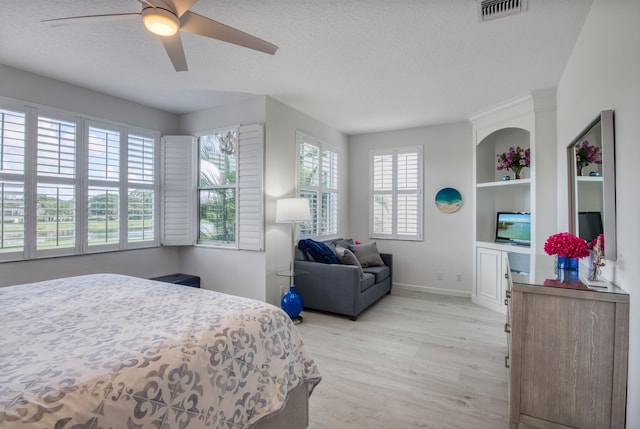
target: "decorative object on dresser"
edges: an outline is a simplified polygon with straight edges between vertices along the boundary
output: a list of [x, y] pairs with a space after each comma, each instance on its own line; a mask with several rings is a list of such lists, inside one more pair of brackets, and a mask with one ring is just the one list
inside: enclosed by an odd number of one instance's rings
[[606, 282], [604, 282], [598, 278], [600, 274], [601, 267], [605, 266], [606, 264], [604, 257], [605, 246], [603, 234], [599, 234], [595, 239], [590, 242], [588, 246], [590, 255], [589, 258], [589, 274], [586, 281], [589, 286], [606, 287]]
[[288, 275], [289, 279], [289, 292], [282, 297], [281, 302], [281, 306], [286, 313], [296, 322], [301, 322], [302, 320], [300, 313], [303, 307], [302, 297], [297, 293], [294, 282], [296, 274], [294, 265], [295, 259], [295, 245], [296, 223], [310, 221], [311, 217], [309, 204], [309, 200], [305, 198], [284, 198], [276, 201], [276, 223], [289, 223], [291, 226], [291, 237], [289, 267]]
[[586, 241], [568, 232], [563, 232], [552, 235], [548, 237], [544, 245], [544, 251], [549, 255], [557, 255], [557, 260], [556, 264], [558, 272], [569, 271], [578, 272], [578, 259], [590, 256]]

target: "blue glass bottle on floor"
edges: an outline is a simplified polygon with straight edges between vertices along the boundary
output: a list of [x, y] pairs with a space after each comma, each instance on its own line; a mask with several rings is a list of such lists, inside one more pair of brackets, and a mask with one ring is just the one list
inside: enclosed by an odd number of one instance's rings
[[289, 316], [292, 320], [298, 318], [301, 311], [303, 307], [303, 301], [301, 296], [297, 293], [294, 285], [291, 285], [288, 293], [283, 296], [281, 300], [281, 307]]

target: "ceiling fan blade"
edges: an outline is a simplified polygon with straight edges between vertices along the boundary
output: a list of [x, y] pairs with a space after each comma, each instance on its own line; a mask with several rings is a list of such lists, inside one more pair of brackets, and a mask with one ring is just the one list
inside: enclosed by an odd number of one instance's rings
[[188, 11], [180, 18], [181, 25], [180, 30], [223, 41], [252, 49], [273, 55], [278, 48], [278, 46], [239, 30], [192, 12]]
[[156, 7], [153, 3], [148, 0], [136, 0], [140, 3], [144, 5], [146, 4], [146, 5], [154, 8]]
[[79, 16], [62, 18], [42, 20], [41, 22], [50, 24], [53, 27], [75, 24], [84, 23], [89, 23], [103, 21], [109, 21], [118, 20], [129, 19], [141, 16], [141, 13], [124, 13], [120, 14], [111, 14], [97, 15]]
[[157, 7], [164, 8], [171, 10], [174, 10], [173, 6], [170, 1], [160, 0], [137, 0], [140, 4], [146, 5], [150, 7], [157, 8]]
[[173, 5], [175, 10], [178, 17], [180, 17], [190, 9], [198, 0], [173, 0]]
[[180, 36], [179, 32], [172, 36], [159, 36], [171, 61], [173, 64], [176, 71], [188, 71], [185, 55]]

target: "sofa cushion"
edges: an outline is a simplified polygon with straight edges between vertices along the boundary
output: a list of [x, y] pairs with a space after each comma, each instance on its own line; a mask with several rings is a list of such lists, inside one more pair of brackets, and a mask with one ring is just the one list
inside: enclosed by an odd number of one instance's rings
[[296, 247], [295, 256], [295, 260], [298, 261], [307, 261], [308, 259], [305, 253], [297, 246]]
[[363, 268], [367, 267], [378, 266], [384, 266], [384, 263], [381, 258], [378, 250], [375, 241], [374, 242], [358, 245], [352, 245], [348, 247], [355, 255]]
[[374, 275], [375, 277], [375, 283], [378, 283], [384, 280], [389, 277], [390, 273], [390, 271], [389, 267], [385, 266], [377, 266], [375, 267], [368, 267], [363, 269], [364, 273], [369, 273]]
[[360, 281], [360, 292], [363, 292], [371, 287], [376, 283], [375, 280], [375, 276], [369, 273], [365, 273], [361, 276]]
[[329, 264], [338, 263], [338, 260], [334, 251], [325, 244], [324, 243], [315, 241], [311, 239], [304, 239], [299, 241], [298, 246], [302, 251], [306, 253], [310, 260], [317, 262], [325, 263]]
[[355, 256], [350, 250], [345, 248], [341, 246], [336, 246], [336, 253], [340, 264], [349, 265], [353, 265], [357, 267], [359, 271], [359, 275], [362, 276], [363, 274], [363, 270], [359, 262]]
[[350, 246], [354, 244], [354, 242], [352, 239], [348, 238], [342, 238], [338, 239], [331, 240], [331, 241], [336, 247], [340, 246], [344, 248], [349, 249], [349, 245]]

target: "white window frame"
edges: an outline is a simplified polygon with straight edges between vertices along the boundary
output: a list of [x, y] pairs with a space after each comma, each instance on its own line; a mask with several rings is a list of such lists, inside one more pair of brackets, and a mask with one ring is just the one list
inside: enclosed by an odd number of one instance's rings
[[[159, 184], [159, 149], [160, 133], [103, 120], [46, 106], [30, 104], [0, 96], [0, 108], [25, 113], [25, 165], [23, 178], [25, 203], [24, 212], [24, 249], [20, 251], [0, 253], [0, 261], [23, 260], [109, 251], [151, 247], [159, 246], [160, 215]], [[118, 244], [88, 246], [88, 187], [101, 181], [88, 180], [88, 130], [90, 126], [117, 131], [120, 135], [120, 176], [117, 182], [109, 182], [109, 186], [116, 186], [120, 193], [120, 232]], [[75, 245], [71, 247], [46, 249], [37, 250], [37, 183], [44, 185], [71, 184], [75, 187]], [[75, 123], [76, 129], [76, 144], [75, 175], [74, 179], [39, 176], [37, 170], [37, 138], [39, 117], [46, 117], [51, 119]], [[138, 188], [142, 186], [154, 192], [153, 223], [153, 239], [128, 243], [128, 207], [127, 192], [130, 187]], [[153, 183], [142, 184], [128, 181], [127, 169], [128, 163], [128, 135], [134, 135], [150, 139], [154, 141]], [[15, 181], [19, 175], [0, 174], [0, 181]]]
[[[327, 239], [339, 236], [340, 202], [339, 184], [340, 176], [340, 162], [341, 155], [338, 149], [332, 146], [326, 144], [320, 140], [300, 131], [296, 131], [296, 195], [299, 197], [305, 197], [304, 193], [314, 193], [317, 202], [317, 206], [310, 204], [312, 219], [315, 219], [316, 224], [314, 229], [318, 234], [304, 234], [302, 227], [304, 224], [300, 225], [300, 238], [310, 238]], [[317, 148], [319, 153], [318, 160], [318, 181], [317, 185], [309, 185], [300, 183], [300, 158], [301, 148], [304, 143]], [[328, 151], [335, 154], [336, 159], [335, 166], [335, 175], [332, 179], [335, 183], [335, 187], [327, 187], [322, 185], [322, 178], [324, 174], [323, 168], [322, 155], [322, 151]], [[333, 225], [334, 230], [323, 230], [323, 225], [328, 224], [327, 219], [320, 215], [326, 210], [323, 206], [323, 194], [332, 194], [335, 201], [335, 221]]]
[[[370, 160], [369, 164], [370, 168], [369, 227], [369, 238], [411, 241], [422, 241], [423, 237], [423, 221], [424, 217], [423, 196], [423, 153], [422, 146], [370, 151]], [[398, 197], [402, 195], [415, 196], [416, 200], [416, 230], [415, 234], [410, 234], [405, 232], [399, 231]], [[417, 154], [417, 176], [415, 180], [418, 187], [412, 188], [399, 189], [398, 180], [398, 157], [405, 154]], [[375, 205], [376, 197], [381, 195], [390, 195], [392, 200], [391, 221], [391, 231], [387, 233], [375, 232]], [[391, 156], [392, 160], [391, 185], [389, 189], [375, 189], [375, 158], [384, 156]]]
[[[236, 250], [264, 251], [264, 124], [259, 123], [244, 125], [232, 125], [198, 133], [193, 136], [198, 137], [230, 129], [238, 129], [236, 169], [236, 200], [235, 241], [231, 243], [208, 240], [197, 241], [200, 232], [199, 187], [199, 163], [200, 156], [197, 142], [195, 138], [191, 140], [193, 169], [194, 173], [191, 177], [164, 174], [165, 188], [174, 189], [173, 195], [167, 195], [164, 199], [165, 210], [174, 207], [179, 201], [192, 200], [189, 210], [193, 210], [192, 221], [179, 226], [175, 218], [170, 219], [165, 214], [163, 227], [165, 238], [164, 244], [184, 245], [186, 240], [192, 240], [197, 246]], [[164, 139], [165, 150], [172, 152], [189, 144], [189, 136], [173, 136]], [[189, 236], [182, 241], [176, 239], [176, 231], [190, 231]], [[172, 163], [165, 160], [166, 168]], [[193, 184], [185, 183], [193, 180]], [[190, 189], [190, 195], [185, 194]]]
[[[197, 205], [196, 212], [197, 219], [196, 226], [196, 231], [197, 243], [201, 245], [212, 247], [230, 248], [237, 249], [238, 247], [239, 227], [238, 229], [239, 212], [238, 208], [239, 196], [240, 168], [240, 125], [231, 126], [219, 128], [203, 132], [196, 133], [197, 143], [196, 155], [197, 159], [196, 168]], [[200, 187], [200, 138], [210, 135], [227, 131], [235, 131], [236, 135], [236, 179], [234, 185], [221, 185], [205, 187]], [[234, 219], [234, 228], [235, 232], [233, 241], [214, 240], [206, 240], [200, 239], [200, 192], [207, 190], [214, 190], [216, 189], [233, 189], [235, 193], [236, 207]]]

